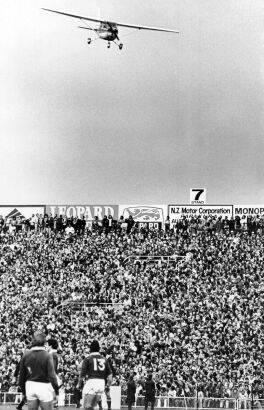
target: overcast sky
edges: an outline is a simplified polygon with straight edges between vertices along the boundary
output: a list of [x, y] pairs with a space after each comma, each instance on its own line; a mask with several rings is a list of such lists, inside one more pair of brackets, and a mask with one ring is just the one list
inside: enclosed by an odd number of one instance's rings
[[[257, 204], [264, 203], [264, 0], [115, 0], [0, 0], [0, 96], [1, 100], [0, 121], [0, 204], [47, 204], [140, 203], [144, 204], [189, 203], [189, 188], [207, 188], [207, 203], [214, 204], [242, 203]], [[87, 46], [88, 31], [78, 29], [79, 20], [42, 11], [41, 7], [97, 17], [99, 7], [103, 18], [128, 23], [179, 29], [181, 34], [149, 32], [120, 29], [120, 37], [125, 46], [121, 52], [114, 44], [107, 50], [107, 42], [99, 40]]]

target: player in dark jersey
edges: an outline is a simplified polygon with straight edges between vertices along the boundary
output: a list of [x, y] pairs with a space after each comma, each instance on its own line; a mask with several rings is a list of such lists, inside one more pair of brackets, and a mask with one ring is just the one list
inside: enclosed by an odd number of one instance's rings
[[28, 407], [29, 410], [37, 410], [40, 405], [42, 410], [52, 410], [53, 406], [54, 390], [57, 399], [59, 391], [59, 387], [57, 381], [53, 361], [51, 355], [45, 350], [46, 336], [42, 331], [36, 331], [34, 335], [32, 343], [33, 347], [28, 351], [25, 352], [21, 360], [19, 375], [19, 385], [22, 391], [24, 397], [27, 397]]
[[[18, 383], [20, 367], [21, 360], [24, 352], [22, 350], [22, 353], [19, 361], [16, 366], [16, 367], [14, 374], [15, 379], [16, 377], [16, 382]], [[23, 407], [26, 403], [26, 398], [23, 396], [20, 402], [16, 408], [16, 410], [22, 410]], [[28, 343], [27, 341], [28, 346], [25, 350], [26, 352], [27, 348], [30, 349], [29, 341]], [[21, 353], [21, 350], [20, 351]]]
[[99, 353], [100, 349], [99, 341], [95, 340], [90, 344], [90, 355], [84, 359], [82, 365], [78, 385], [80, 389], [83, 384], [85, 378], [88, 377], [83, 389], [83, 395], [84, 399], [83, 406], [86, 410], [93, 410], [97, 404], [101, 397], [105, 389], [105, 385], [110, 386], [112, 382], [112, 371], [109, 364], [108, 360]]

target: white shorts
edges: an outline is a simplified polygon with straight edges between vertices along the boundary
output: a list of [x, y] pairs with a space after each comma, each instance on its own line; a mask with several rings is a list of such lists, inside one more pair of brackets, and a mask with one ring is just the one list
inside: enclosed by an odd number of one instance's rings
[[101, 395], [104, 393], [105, 385], [105, 380], [103, 379], [90, 379], [86, 381], [86, 382], [83, 389], [83, 395], [89, 394], [90, 395]]
[[52, 387], [51, 383], [46, 383], [30, 381], [26, 381], [26, 394], [27, 400], [31, 401], [34, 400], [38, 400], [41, 402], [49, 402], [53, 401], [54, 397], [54, 391]]

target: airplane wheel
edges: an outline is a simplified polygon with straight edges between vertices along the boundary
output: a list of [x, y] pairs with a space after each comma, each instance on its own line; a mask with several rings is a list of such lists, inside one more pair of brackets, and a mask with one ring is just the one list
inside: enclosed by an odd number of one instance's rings
[[91, 44], [91, 38], [88, 38], [87, 41], [88, 44]]
[[123, 46], [123, 44], [119, 44], [119, 49], [122, 50]]
[[110, 44], [108, 44], [107, 46], [108, 50], [110, 48]]

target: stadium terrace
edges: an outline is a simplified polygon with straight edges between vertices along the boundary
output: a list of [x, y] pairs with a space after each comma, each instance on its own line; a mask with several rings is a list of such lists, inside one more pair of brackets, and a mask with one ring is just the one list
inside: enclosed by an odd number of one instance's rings
[[[264, 251], [263, 220], [259, 218], [231, 218], [207, 217], [180, 219], [172, 227], [168, 224], [158, 230], [141, 227], [131, 218], [94, 218], [91, 224], [84, 224], [82, 219], [35, 215], [24, 224], [18, 219], [10, 221], [0, 217], [0, 260], [1, 290], [0, 375], [1, 391], [8, 391], [15, 386], [14, 372], [24, 349], [29, 346], [32, 334], [38, 328], [44, 330], [48, 338], [58, 339], [60, 347], [60, 359], [58, 370], [65, 392], [73, 392], [79, 367], [91, 340], [99, 337], [103, 352], [112, 360], [114, 370], [114, 383], [121, 386], [124, 395], [129, 374], [133, 373], [140, 391], [141, 381], [150, 371], [156, 383], [158, 395], [194, 396], [198, 389], [207, 397], [232, 397], [236, 394], [263, 396], [264, 342], [263, 308], [264, 304]], [[170, 262], [162, 260], [162, 256], [171, 256]], [[157, 257], [159, 263], [154, 263], [153, 255]], [[149, 257], [140, 262], [140, 256]]]

